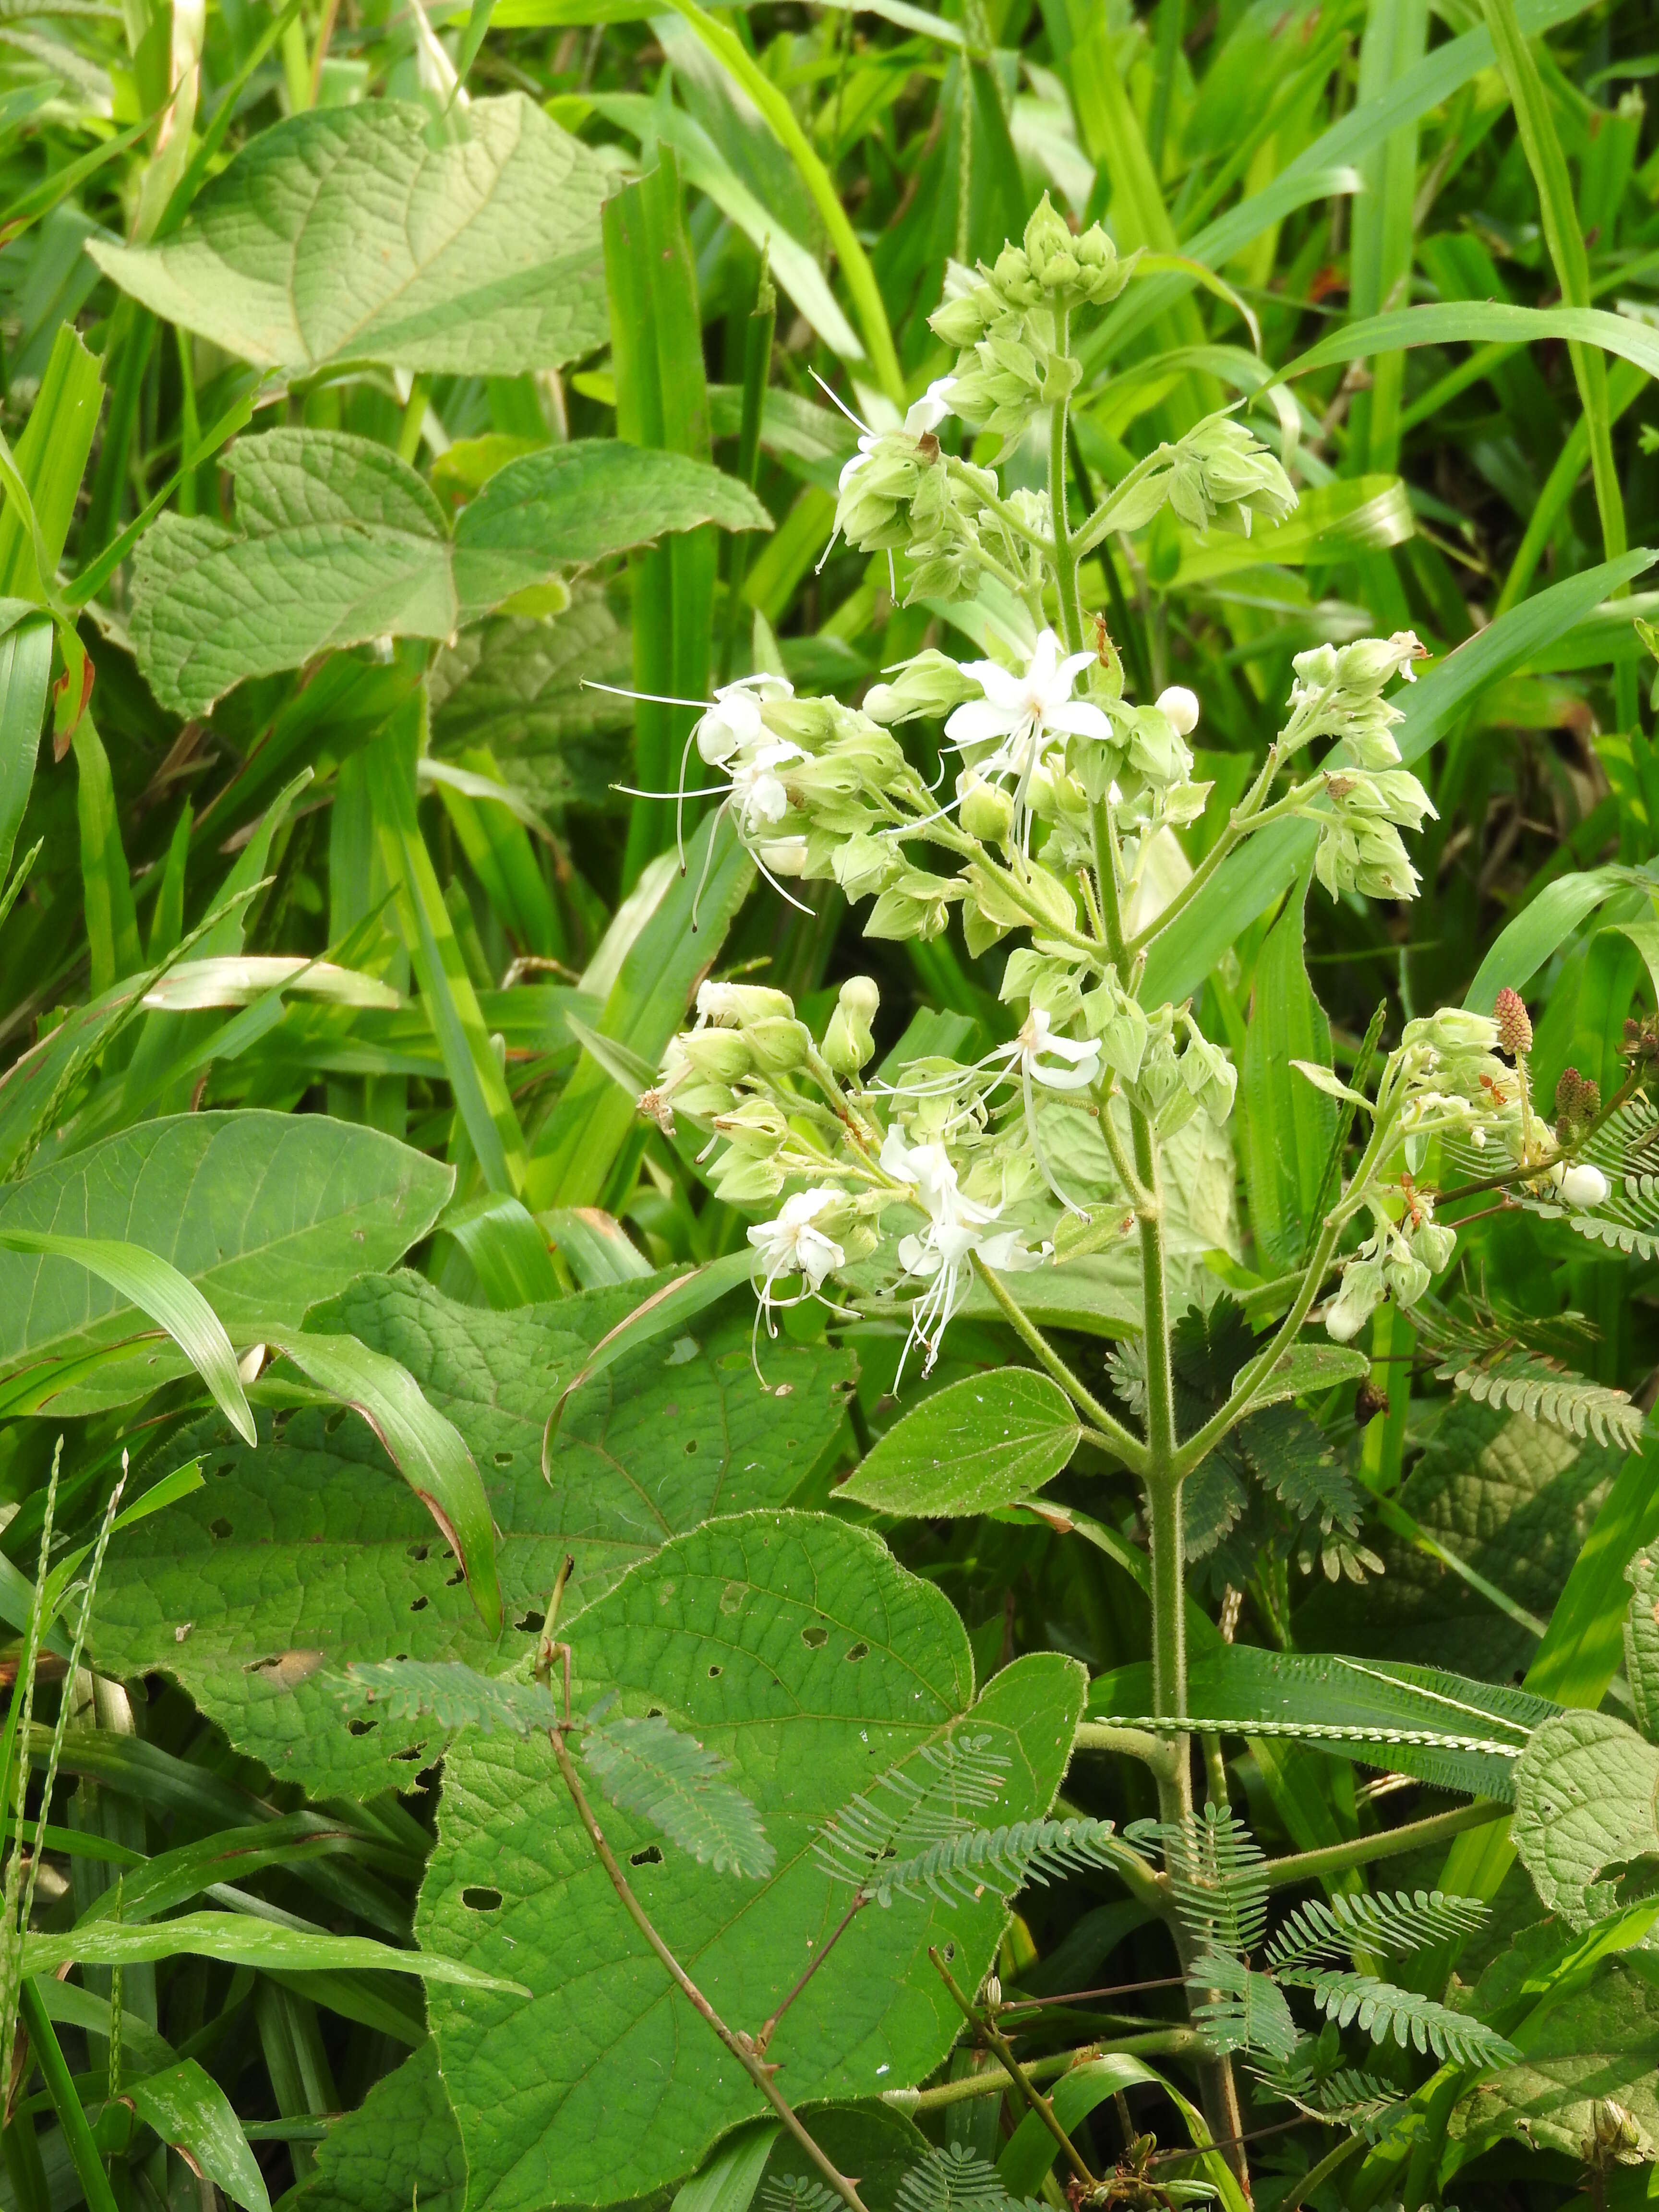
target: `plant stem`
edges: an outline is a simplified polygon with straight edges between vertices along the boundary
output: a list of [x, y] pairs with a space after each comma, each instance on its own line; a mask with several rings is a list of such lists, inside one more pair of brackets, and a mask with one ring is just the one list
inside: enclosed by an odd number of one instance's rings
[[1478, 1800], [1450, 1811], [1370, 1835], [1267, 1862], [1261, 1873], [1270, 1890], [1314, 1881], [1421, 1848], [1436, 1847], [1463, 1832], [1509, 1817], [1510, 1808], [1494, 1801]]
[[1102, 1407], [1050, 1346], [1013, 1298], [996, 1272], [985, 1263], [977, 1251], [972, 1255], [975, 1269], [1017, 1334], [1096, 1429], [1099, 1440], [1109, 1445], [1134, 1473], [1140, 1473], [1146, 1462], [1146, 1447], [1130, 1431]]
[[967, 2021], [992, 2049], [1031, 2111], [1036, 2112], [1056, 2142], [1077, 2179], [1086, 2187], [1092, 2187], [1096, 2180], [1055, 2112], [1049, 2100], [1040, 2092], [1022, 2068], [1006, 2037], [998, 2030], [988, 2014], [976, 2010], [951, 1974], [937, 1948], [930, 1946], [928, 1956]]
[[[1073, 653], [1083, 650], [1083, 624], [1077, 580], [1078, 557], [1067, 521], [1066, 457], [1068, 399], [1063, 396], [1052, 404], [1050, 416], [1049, 490], [1054, 539], [1053, 556], [1061, 620], [1068, 650]], [[1056, 354], [1064, 356], [1069, 345], [1069, 308], [1061, 307], [1057, 319]]]
[[[1201, 2050], [1201, 2039], [1192, 2028], [1176, 2027], [1071, 2049], [1023, 2063], [1024, 2077], [1030, 2082], [1050, 2080], [1106, 2057], [1120, 2055], [1147, 2057], [1191, 2057]], [[999, 2068], [945, 2082], [927, 2089], [895, 2089], [883, 2093], [883, 2102], [906, 2113], [933, 2111], [987, 2095], [1006, 2094], [1012, 2077], [1002, 2070]]]
[[1364, 2135], [1353, 2135], [1340, 2142], [1308, 2172], [1286, 2201], [1283, 2212], [1299, 2212], [1310, 2194], [1339, 2171], [1355, 2153], [1364, 2147], [1365, 2140]]
[[116, 2202], [88, 2123], [43, 2002], [32, 1978], [22, 1983], [20, 1993], [20, 2010], [35, 2059], [61, 2127], [89, 2212], [117, 2212]]
[[[639, 1903], [609, 1845], [582, 1790], [562, 1728], [549, 1732], [559, 1770], [581, 1823], [623, 1906], [675, 1984], [746, 2072], [793, 2138], [850, 2212], [867, 2212], [853, 2182], [841, 2174], [805, 2127], [774, 2082], [775, 2066], [763, 2063], [750, 2038], [729, 2027], [684, 1971]], [[93, 2212], [116, 2212], [112, 2200], [107, 2208], [93, 2204]]]

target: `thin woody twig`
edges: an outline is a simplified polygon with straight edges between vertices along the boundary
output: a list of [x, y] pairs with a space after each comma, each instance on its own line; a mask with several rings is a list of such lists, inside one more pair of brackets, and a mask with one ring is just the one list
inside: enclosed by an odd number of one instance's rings
[[623, 1906], [678, 1989], [747, 2073], [795, 2141], [850, 2212], [867, 2212], [854, 2183], [840, 2172], [805, 2127], [774, 2081], [776, 2067], [764, 2063], [750, 2037], [729, 2027], [685, 1972], [640, 1904], [609, 1845], [581, 1788], [562, 1729], [556, 1728], [549, 1733], [560, 1771], [581, 1823]]
[[957, 1984], [936, 1948], [930, 1946], [928, 1956], [967, 2021], [988, 2045], [1031, 2110], [1036, 2112], [1054, 2138], [1077, 2179], [1086, 2186], [1092, 2186], [1096, 2180], [1048, 2100], [1026, 2075], [1008, 2042], [987, 2015], [976, 2010]]
[[816, 1974], [862, 1907], [872, 1900], [862, 1890], [854, 1898], [844, 1916], [784, 1999], [761, 2027], [754, 2039], [756, 2051], [763, 2057], [781, 2019]]

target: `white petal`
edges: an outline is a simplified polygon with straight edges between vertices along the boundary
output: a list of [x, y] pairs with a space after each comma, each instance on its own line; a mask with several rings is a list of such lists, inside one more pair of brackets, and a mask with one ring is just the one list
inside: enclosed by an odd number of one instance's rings
[[954, 709], [945, 724], [945, 734], [958, 744], [977, 744], [1009, 736], [1024, 717], [1018, 708], [1006, 707], [987, 697], [962, 703]]

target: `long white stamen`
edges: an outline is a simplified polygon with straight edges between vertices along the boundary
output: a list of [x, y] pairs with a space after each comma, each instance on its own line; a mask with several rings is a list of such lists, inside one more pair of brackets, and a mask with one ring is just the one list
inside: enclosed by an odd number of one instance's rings
[[874, 434], [870, 427], [854, 413], [842, 401], [821, 375], [814, 369], [809, 368], [809, 374], [834, 406], [864, 434], [871, 435]]
[[[617, 793], [638, 798], [666, 801], [683, 799], [720, 796], [729, 790], [729, 786], [708, 787], [687, 792], [683, 789], [676, 793], [649, 791], [613, 783], [607, 787]], [[682, 872], [684, 872], [684, 860], [682, 852]]]
[[664, 695], [644, 694], [623, 687], [613, 686], [592, 679], [581, 679], [580, 688], [590, 689], [641, 702], [662, 704], [688, 708], [699, 713], [708, 713], [710, 702], [707, 701], [692, 701]]

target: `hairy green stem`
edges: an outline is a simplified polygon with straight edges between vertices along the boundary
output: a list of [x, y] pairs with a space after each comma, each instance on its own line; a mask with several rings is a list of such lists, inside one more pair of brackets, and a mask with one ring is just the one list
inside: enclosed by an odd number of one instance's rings
[[[1052, 404], [1050, 414], [1049, 490], [1054, 543], [1053, 557], [1062, 626], [1069, 653], [1083, 651], [1083, 622], [1078, 587], [1078, 554], [1072, 539], [1067, 520], [1066, 459], [1068, 401], [1064, 396]], [[1060, 307], [1058, 315], [1055, 354], [1064, 356], [1069, 344], [1069, 308]]]
[[1267, 1862], [1261, 1872], [1270, 1890], [1325, 1879], [1333, 1875], [1425, 1848], [1436, 1847], [1467, 1831], [1508, 1818], [1510, 1808], [1495, 1801], [1477, 1800], [1452, 1810], [1370, 1835]]
[[[1151, 2057], [1196, 2056], [1201, 2049], [1201, 2039], [1194, 2029], [1176, 2027], [1147, 2032], [1123, 2039], [1091, 2044], [1023, 2062], [1022, 2069], [1030, 2081], [1048, 2081], [1105, 2057], [1120, 2055]], [[894, 2089], [883, 2093], [883, 2102], [903, 2112], [930, 2112], [988, 2095], [1006, 2094], [1011, 2080], [1000, 2066], [923, 2089]]]
[[1146, 1462], [1146, 1447], [1097, 1401], [1050, 1346], [1013, 1298], [1002, 1280], [976, 1251], [972, 1255], [975, 1269], [1016, 1334], [1095, 1428], [1099, 1441], [1109, 1445], [1134, 1473], [1141, 1473]]

